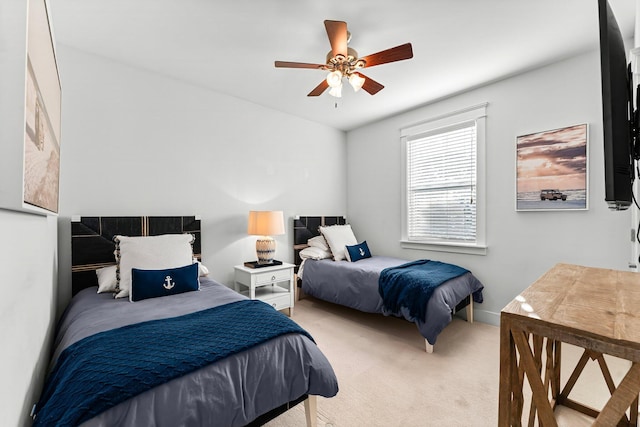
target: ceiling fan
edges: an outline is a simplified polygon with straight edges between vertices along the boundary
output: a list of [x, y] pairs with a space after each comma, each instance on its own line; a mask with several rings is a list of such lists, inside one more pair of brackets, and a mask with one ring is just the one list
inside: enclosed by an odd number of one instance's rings
[[411, 43], [404, 44], [363, 57], [358, 57], [356, 50], [347, 46], [351, 36], [347, 29], [347, 22], [339, 21], [325, 20], [324, 23], [332, 50], [326, 55], [326, 64], [305, 63], [281, 61], [275, 61], [275, 68], [304, 68], [330, 71], [326, 78], [307, 95], [310, 96], [320, 96], [327, 88], [331, 87], [329, 92], [332, 96], [341, 97], [342, 91], [342, 81], [346, 77], [356, 92], [361, 88], [373, 96], [385, 87], [383, 85], [359, 72], [359, 69], [412, 58], [413, 54]]

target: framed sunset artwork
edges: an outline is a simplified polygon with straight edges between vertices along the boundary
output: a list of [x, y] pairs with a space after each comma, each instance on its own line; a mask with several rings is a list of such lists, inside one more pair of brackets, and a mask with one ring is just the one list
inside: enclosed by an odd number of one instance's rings
[[518, 136], [516, 140], [516, 152], [517, 156], [516, 169], [516, 210], [525, 211], [588, 210], [588, 185], [587, 160], [588, 128], [587, 124], [581, 124], [562, 128]]

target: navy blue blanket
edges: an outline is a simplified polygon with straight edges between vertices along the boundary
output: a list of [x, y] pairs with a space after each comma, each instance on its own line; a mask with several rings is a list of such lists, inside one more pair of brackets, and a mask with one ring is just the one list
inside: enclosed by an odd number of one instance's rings
[[177, 317], [143, 322], [99, 333], [76, 342], [63, 351], [46, 383], [40, 400], [37, 405], [34, 426], [66, 426], [77, 425], [125, 400], [172, 379], [187, 374], [218, 360], [287, 333], [300, 333], [314, 339], [297, 324], [262, 301], [254, 300], [243, 300]]
[[427, 304], [436, 287], [449, 280], [461, 276], [469, 271], [458, 266], [437, 261], [423, 260], [418, 260], [398, 266], [387, 268], [380, 273], [379, 282], [379, 293], [386, 309], [396, 314], [400, 313], [402, 307], [407, 307], [413, 318], [425, 321]]

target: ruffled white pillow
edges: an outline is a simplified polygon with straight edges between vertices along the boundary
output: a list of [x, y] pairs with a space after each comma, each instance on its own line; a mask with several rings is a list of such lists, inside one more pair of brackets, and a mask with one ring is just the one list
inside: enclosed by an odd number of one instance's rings
[[201, 262], [196, 259], [198, 258], [193, 258], [193, 263], [198, 263], [198, 265], [199, 277], [206, 276], [208, 276], [209, 272], [208, 268], [201, 263]]
[[325, 239], [322, 235], [320, 235], [312, 238], [308, 240], [307, 244], [311, 247], [316, 247], [321, 249], [325, 251], [330, 251], [330, 249]]
[[332, 258], [332, 254], [329, 250], [325, 250], [317, 247], [310, 246], [301, 250], [299, 254], [301, 259], [316, 259], [314, 260], [327, 259]]

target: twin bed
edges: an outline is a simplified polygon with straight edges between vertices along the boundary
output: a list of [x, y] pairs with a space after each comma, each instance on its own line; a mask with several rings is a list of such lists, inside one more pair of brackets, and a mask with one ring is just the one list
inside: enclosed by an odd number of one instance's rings
[[[34, 425], [133, 426], [196, 426], [211, 425], [230, 426], [261, 425], [304, 400], [308, 426], [316, 425], [315, 396], [333, 397], [339, 389], [332, 367], [309, 334], [288, 318], [261, 301], [249, 300], [223, 285], [203, 276], [198, 277], [199, 290], [131, 301], [127, 298], [114, 298], [114, 292], [97, 293], [96, 269], [106, 269], [115, 264], [113, 236], [152, 236], [187, 233], [193, 235], [193, 256], [200, 258], [200, 220], [194, 217], [78, 217], [72, 223], [72, 254], [73, 298], [58, 325], [49, 377], [35, 411]], [[167, 275], [166, 289], [173, 289], [174, 284]], [[138, 291], [138, 282], [132, 282], [130, 292]]]
[[[426, 352], [431, 353], [439, 333], [450, 323], [455, 312], [466, 307], [468, 321], [473, 322], [473, 302], [481, 303], [483, 285], [472, 273], [458, 267], [433, 261], [417, 261], [410, 263], [406, 260], [380, 256], [365, 257], [354, 262], [346, 260], [335, 260], [322, 255], [322, 250], [317, 249], [309, 255], [305, 254], [311, 242], [321, 235], [321, 229], [325, 231], [346, 225], [346, 218], [338, 216], [301, 216], [294, 219], [294, 246], [295, 260], [303, 294], [366, 312], [403, 317], [407, 320], [415, 323], [425, 340]], [[382, 287], [380, 277], [394, 279], [389, 275], [406, 276], [415, 275], [421, 280], [431, 274], [439, 274], [443, 267], [457, 270], [457, 276], [453, 274], [439, 286], [428, 287], [418, 282], [418, 292], [406, 298], [419, 303], [414, 312], [406, 306], [391, 308], [387, 298], [380, 295], [386, 289]], [[434, 269], [426, 273], [422, 270], [412, 271], [433, 265]], [[430, 295], [424, 296], [424, 289], [428, 289]]]

